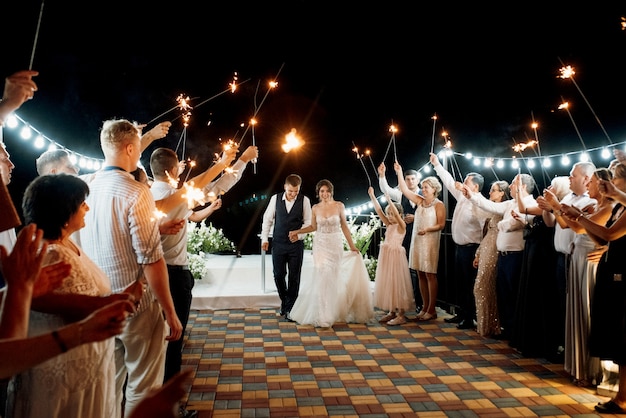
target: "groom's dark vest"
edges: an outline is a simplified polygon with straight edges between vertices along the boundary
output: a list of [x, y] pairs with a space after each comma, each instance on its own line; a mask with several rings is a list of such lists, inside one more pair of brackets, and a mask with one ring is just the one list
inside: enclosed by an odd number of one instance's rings
[[276, 195], [276, 205], [274, 226], [273, 235], [273, 245], [280, 244], [286, 245], [291, 243], [288, 236], [289, 231], [300, 229], [303, 225], [303, 197], [300, 193], [297, 196], [293, 206], [288, 213], [283, 199], [284, 193]]
[[[410, 224], [406, 224], [406, 232], [402, 244], [408, 255], [410, 250], [410, 243], [411, 243], [413, 223], [408, 223]], [[404, 214], [414, 214], [416, 208], [411, 205], [411, 201], [403, 194], [401, 198], [401, 205], [403, 209]]]

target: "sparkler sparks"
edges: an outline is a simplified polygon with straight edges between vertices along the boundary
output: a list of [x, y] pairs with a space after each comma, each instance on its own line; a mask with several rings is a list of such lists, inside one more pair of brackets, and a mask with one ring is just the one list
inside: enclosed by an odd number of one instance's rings
[[302, 140], [297, 134], [297, 130], [293, 127], [290, 132], [285, 137], [285, 142], [282, 146], [282, 148], [285, 153], [289, 153], [291, 150], [299, 148], [304, 142]]
[[537, 144], [539, 142], [536, 140], [530, 140], [529, 142], [523, 143], [515, 144], [512, 148], [515, 152], [520, 153], [524, 151], [525, 149], [533, 146]]
[[431, 151], [429, 152], [433, 153], [434, 151], [435, 132], [436, 122], [438, 118], [436, 114], [434, 114], [431, 118], [433, 121], [432, 133], [431, 144]]
[[153, 216], [151, 219], [151, 221], [158, 221], [166, 216], [166, 213], [163, 212], [157, 209], [155, 209], [154, 213], [153, 211]]
[[187, 206], [190, 210], [199, 205], [203, 205], [203, 204], [207, 203], [207, 198], [202, 189], [196, 188], [193, 182], [186, 182], [182, 184], [185, 189], [185, 193], [182, 195], [187, 201]]
[[394, 149], [394, 161], [397, 161], [397, 156], [395, 142], [395, 134], [397, 131], [397, 127], [393, 124], [391, 124], [389, 128], [389, 132], [392, 132], [391, 137], [383, 158], [383, 163], [386, 159], [388, 154], [389, 149], [393, 143]]
[[373, 168], [375, 174], [376, 172], [377, 174], [377, 170], [374, 164], [372, 159], [370, 150], [368, 149], [366, 149], [365, 154], [366, 155], [369, 157], [369, 160]]
[[354, 143], [353, 141], [353, 147], [352, 151], [356, 154], [357, 159], [359, 160], [368, 180], [368, 185], [372, 187], [371, 179], [368, 173], [362, 158], [364, 154], [360, 154], [358, 149]]
[[570, 79], [578, 91], [592, 113], [598, 124], [602, 130], [608, 140], [609, 144], [613, 143], [603, 125], [580, 88], [576, 82], [573, 76], [574, 76], [575, 72], [574, 68], [568, 65], [563, 67], [559, 69], [560, 75], [559, 77], [563, 79]]
[[235, 72], [231, 83], [229, 83], [229, 86], [231, 93], [235, 93], [235, 92], [237, 89], [237, 83], [238, 77], [237, 72]]

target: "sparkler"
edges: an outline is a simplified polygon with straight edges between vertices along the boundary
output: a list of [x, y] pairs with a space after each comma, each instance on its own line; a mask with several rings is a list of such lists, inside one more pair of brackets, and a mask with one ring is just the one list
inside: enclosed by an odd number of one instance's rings
[[[366, 155], [369, 157], [369, 160], [373, 168], [375, 174], [377, 171], [376, 167], [373, 162], [371, 155], [371, 153], [369, 149], [366, 149], [365, 154]], [[353, 144], [354, 146], [354, 143]]]
[[542, 173], [544, 184], [548, 184], [549, 182], [549, 176], [546, 169], [545, 169], [544, 165], [541, 161], [541, 155], [540, 144], [538, 138], [537, 127], [538, 129], [538, 124], [534, 118], [534, 114], [531, 110], [531, 117], [532, 121], [531, 126], [534, 132], [535, 141], [537, 148], [536, 154], [540, 161], [540, 165]]
[[457, 172], [458, 174], [458, 178], [460, 182], [463, 182], [463, 176], [455, 156], [455, 154], [452, 149], [452, 144], [447, 131], [443, 131], [441, 135], [445, 138], [445, 142], [443, 148], [447, 150], [445, 154], [447, 156], [451, 156], [454, 164], [450, 169], [452, 174], [453, 178], [457, 179]]
[[[243, 81], [236, 85], [235, 79], [228, 84], [228, 88], [206, 99], [195, 106], [197, 108], [214, 99], [224, 94], [229, 92], [234, 93], [237, 88], [248, 81], [249, 79]], [[181, 104], [177, 104], [177, 105], [169, 109], [147, 122], [146, 125], [148, 125], [153, 122], [162, 117], [179, 108]], [[195, 100], [199, 98], [197, 97], [190, 99], [187, 96], [187, 101]], [[182, 116], [179, 115], [171, 121], [173, 122]]]
[[182, 140], [183, 148], [181, 155], [181, 160], [185, 160], [185, 153], [187, 134], [187, 129], [191, 116], [191, 110], [192, 108], [189, 103], [190, 100], [189, 96], [185, 96], [181, 93], [176, 100], [178, 104], [177, 106], [181, 111], [181, 116], [183, 119], [183, 130], [181, 136], [174, 152], [177, 152]]
[[394, 161], [397, 161], [397, 151], [396, 146], [395, 133], [397, 132], [397, 128], [396, 126], [392, 124], [390, 127], [390, 131], [392, 132], [392, 139], [394, 151]]
[[559, 105], [558, 110], [565, 109], [571, 121], [579, 139], [582, 145], [584, 150], [586, 151], [586, 146], [584, 142], [577, 126], [569, 110], [569, 103], [563, 100], [563, 97], [561, 97], [562, 103]]
[[[256, 147], [255, 132], [255, 125], [257, 124], [257, 120], [253, 117], [250, 121], [251, 129], [252, 141], [252, 145]], [[252, 159], [253, 167], [253, 173], [256, 174], [257, 172], [257, 158]]]
[[40, 26], [42, 18], [43, 10], [44, 6], [44, 2], [42, 0], [39, 16], [35, 35], [31, 56], [29, 67], [29, 70], [32, 70], [34, 60], [34, 56], [38, 38]]
[[[531, 148], [539, 142], [536, 140], [532, 140], [528, 141], [525, 143], [516, 143], [515, 139], [513, 137], [513, 140], [515, 144], [512, 148], [515, 152], [519, 153], [522, 160], [524, 160], [523, 153], [523, 151], [527, 149], [527, 148]], [[536, 181], [532, 173], [532, 172], [526, 163], [526, 161], [524, 161], [528, 170], [528, 172], [535, 182], [536, 184]], [[521, 165], [518, 165], [518, 174], [521, 174]]]
[[389, 131], [392, 132], [391, 138], [383, 158], [383, 162], [385, 161], [388, 154], [388, 152], [392, 144], [393, 144], [394, 148], [394, 161], [397, 161], [397, 157], [395, 145], [395, 133], [397, 129], [393, 124], [389, 126]]
[[589, 108], [600, 127], [608, 140], [609, 144], [613, 143], [600, 120], [591, 106], [589, 102], [578, 85], [573, 77], [575, 73], [574, 69], [570, 66], [564, 66], [559, 71], [561, 75], [559, 77], [564, 79], [569, 78], [572, 82], [582, 97]]
[[[281, 71], [284, 66], [284, 62], [279, 69], [277, 73], [275, 78], [268, 83], [268, 88], [261, 102], [257, 107], [256, 103], [256, 99], [258, 91], [258, 87], [260, 83], [260, 80], [257, 85], [257, 90], [255, 91], [254, 102], [254, 111], [253, 116], [251, 120], [254, 120], [255, 124], [257, 123], [256, 117], [269, 94], [269, 92], [278, 87], [278, 82], [276, 81]], [[249, 123], [248, 125], [242, 134], [242, 136], [239, 141], [240, 145], [247, 133], [247, 132], [251, 125]]]
[[359, 153], [358, 149], [354, 143], [353, 141], [353, 146], [354, 146], [352, 150], [356, 155], [357, 159], [359, 160], [364, 171], [367, 177], [368, 181], [368, 185], [371, 187], [372, 185], [370, 177], [364, 164], [362, 159], [363, 155]]
[[196, 165], [196, 161], [192, 160], [189, 160], [189, 169], [185, 178], [184, 182], [186, 182], [187, 181], [189, 177], [191, 172]]
[[434, 114], [431, 118], [433, 121], [432, 133], [431, 142], [431, 151], [429, 152], [433, 153], [434, 151], [434, 147], [435, 131], [436, 123], [437, 119], [438, 119], [436, 114]]

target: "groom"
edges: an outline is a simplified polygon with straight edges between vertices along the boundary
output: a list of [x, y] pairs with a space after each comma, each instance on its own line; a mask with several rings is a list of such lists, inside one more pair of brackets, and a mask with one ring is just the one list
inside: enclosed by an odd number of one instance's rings
[[[299, 290], [304, 248], [302, 237], [291, 242], [289, 236], [289, 231], [303, 228], [310, 225], [312, 213], [310, 199], [305, 196], [299, 194], [302, 182], [301, 176], [295, 174], [291, 174], [286, 177], [284, 185], [284, 192], [275, 194], [271, 197], [263, 217], [261, 237], [261, 249], [266, 252], [269, 248], [269, 236], [273, 226], [272, 243], [272, 257], [274, 278], [278, 294], [281, 300], [281, 306], [280, 315], [288, 318], [291, 309], [298, 295]], [[288, 275], [287, 283], [285, 279]]]

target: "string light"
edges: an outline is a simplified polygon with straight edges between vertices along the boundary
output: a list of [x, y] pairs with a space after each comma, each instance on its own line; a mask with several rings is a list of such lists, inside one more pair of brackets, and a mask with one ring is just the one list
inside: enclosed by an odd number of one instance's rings
[[6, 120], [6, 127], [10, 129], [15, 129], [22, 125], [19, 132], [19, 137], [25, 142], [29, 142], [34, 136], [33, 144], [34, 148], [41, 150], [65, 149], [70, 154], [69, 158], [72, 163], [80, 167], [81, 171], [96, 171], [100, 169], [104, 161], [103, 159], [95, 158], [84, 155], [67, 148], [56, 141], [48, 137], [15, 113], [12, 113]]
[[[5, 128], [16, 129], [21, 125], [19, 134], [25, 143], [32, 142], [35, 149], [65, 149], [70, 155], [70, 161], [81, 168], [81, 171], [96, 171], [100, 169], [104, 161], [103, 159], [86, 156], [70, 149], [47, 136], [20, 117], [14, 112], [5, 120]], [[474, 155], [470, 152], [461, 153], [453, 151], [451, 147], [447, 146], [438, 153], [440, 158], [452, 158], [456, 155], [462, 156], [471, 161], [474, 166], [502, 170], [506, 170], [507, 166], [516, 171], [520, 168], [520, 160], [523, 160], [525, 166], [530, 169], [537, 166], [536, 158], [499, 157]], [[592, 154], [598, 153], [600, 159], [605, 161], [612, 158], [611, 148], [620, 146], [625, 149], [626, 141], [594, 148], [541, 156], [539, 162], [542, 167], [550, 167], [555, 160], [560, 162], [563, 167], [569, 167], [573, 158], [579, 161], [592, 161]], [[367, 211], [368, 216], [373, 207], [369, 201], [369, 204], [363, 204], [350, 208], [346, 208], [346, 213], [358, 216]], [[432, 172], [429, 162], [425, 162], [418, 170], [418, 181]]]

